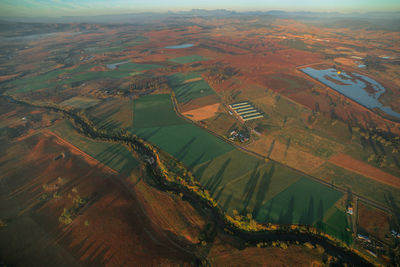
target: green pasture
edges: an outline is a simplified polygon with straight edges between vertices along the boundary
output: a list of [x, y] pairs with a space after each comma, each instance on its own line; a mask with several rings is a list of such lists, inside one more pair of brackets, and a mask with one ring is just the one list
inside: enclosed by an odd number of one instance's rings
[[181, 74], [176, 74], [169, 76], [170, 83], [172, 88], [179, 103], [184, 103], [192, 100], [197, 98], [204, 97], [210, 95], [215, 94], [214, 90], [210, 87], [206, 81], [202, 80], [190, 82], [185, 83], [186, 80], [202, 77], [198, 74], [192, 73], [187, 75]]
[[290, 169], [270, 162], [266, 163], [262, 160], [256, 158], [238, 150], [234, 150], [194, 167], [193, 170], [194, 175], [218, 202], [223, 210], [229, 212], [235, 209], [241, 212], [246, 212], [251, 211], [255, 217], [261, 208], [267, 201], [275, 196], [297, 181], [301, 177]]
[[68, 121], [63, 121], [54, 125], [49, 129], [84, 152], [96, 159], [100, 162], [121, 173], [129, 173], [133, 169], [138, 166], [138, 162], [134, 159], [131, 152], [123, 145], [106, 142], [102, 142], [97, 140], [93, 140], [79, 134]]
[[201, 61], [208, 60], [208, 58], [198, 55], [187, 55], [189, 56], [184, 56], [171, 59], [168, 60], [176, 63], [183, 64], [195, 62]]
[[128, 128], [132, 127], [133, 121], [133, 109], [132, 100], [128, 99], [108, 99], [86, 110], [87, 114], [94, 123], [99, 129], [105, 129], [110, 130], [118, 128]]
[[93, 106], [99, 103], [100, 101], [97, 99], [85, 97], [80, 97], [76, 96], [78, 97], [73, 97], [62, 102], [59, 104], [62, 106], [70, 107], [78, 109], [85, 109]]
[[352, 238], [351, 231], [346, 231], [351, 228], [348, 223], [347, 216], [345, 212], [335, 207], [331, 207], [333, 208], [328, 212], [323, 220], [316, 223], [317, 228], [328, 234], [337, 238], [349, 244], [352, 243]]
[[[18, 87], [12, 91], [19, 94], [20, 93], [37, 90], [74, 83], [75, 82], [85, 82], [87, 81], [105, 78], [110, 78], [119, 79], [131, 76], [132, 73], [134, 73], [161, 67], [160, 65], [150, 64], [138, 64], [132, 62], [118, 66], [116, 70], [100, 71], [87, 71], [95, 65], [81, 65], [72, 69], [63, 69], [55, 70], [38, 76], [16, 79], [8, 84], [14, 87]], [[71, 77], [56, 81], [56, 77], [63, 74], [69, 74]]]
[[187, 123], [177, 115], [174, 109], [171, 98], [170, 94], [161, 94], [157, 95], [151, 95], [143, 96], [133, 102], [134, 107], [134, 128], [148, 128], [165, 126], [181, 124]]
[[343, 195], [342, 193], [319, 183], [306, 178], [302, 178], [280, 193], [263, 205], [257, 215], [256, 219], [261, 222], [269, 222], [287, 224], [304, 224], [311, 225], [322, 218], [328, 209], [334, 205]]
[[400, 205], [400, 189], [395, 188], [378, 182], [372, 179], [366, 177], [347, 170], [337, 166], [328, 162], [323, 165], [317, 170], [312, 175], [319, 177], [323, 177], [329, 180], [333, 184], [343, 188], [348, 188], [352, 190], [352, 192], [380, 203], [382, 205], [390, 207], [387, 201], [388, 197], [393, 198], [395, 204], [398, 206]]
[[[134, 133], [154, 144], [158, 147], [172, 155], [189, 167], [202, 163], [230, 151], [235, 148], [205, 131], [194, 125], [187, 123], [183, 124], [171, 125], [167, 126], [137, 129], [136, 126], [133, 130]], [[139, 116], [135, 111], [135, 117]]]

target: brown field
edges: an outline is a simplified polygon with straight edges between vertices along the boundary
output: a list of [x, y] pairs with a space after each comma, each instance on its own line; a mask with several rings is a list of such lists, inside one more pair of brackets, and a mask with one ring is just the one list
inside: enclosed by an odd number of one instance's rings
[[341, 167], [354, 172], [375, 180], [382, 183], [395, 187], [400, 188], [400, 179], [379, 169], [361, 161], [355, 159], [347, 155], [343, 154], [339, 154], [332, 157], [329, 161], [334, 164]]
[[[326, 161], [309, 153], [300, 150], [292, 145], [288, 148], [286, 144], [284, 144], [277, 140], [275, 140], [273, 148], [269, 157], [274, 160], [288, 165], [289, 166], [302, 171], [306, 173], [310, 173], [314, 171]], [[260, 139], [250, 144], [246, 148], [256, 152], [264, 156], [268, 156], [272, 143], [274, 139], [273, 136], [262, 136]]]
[[211, 95], [195, 99], [179, 105], [179, 108], [180, 112], [184, 113], [188, 112], [192, 110], [199, 109], [205, 106], [211, 105], [219, 103], [219, 99], [217, 95], [213, 94], [214, 95]]
[[45, 130], [46, 131], [42, 131], [42, 133], [46, 139], [52, 136], [56, 138], [54, 142], [60, 145], [68, 147], [70, 152], [78, 156], [81, 156], [88, 164], [96, 166], [96, 168], [102, 169], [107, 172], [113, 173], [117, 173], [118, 172], [114, 170], [108, 166], [103, 164], [94, 158], [89, 155], [70, 143], [59, 136], [55, 133], [51, 131]]
[[202, 80], [204, 78], [200, 77], [196, 77], [198, 78], [189, 79], [184, 81], [184, 84], [193, 82]]
[[229, 243], [229, 240], [225, 240], [217, 237], [209, 253], [208, 259], [211, 266], [291, 266], [322, 266], [322, 254], [313, 248], [313, 250], [300, 246], [293, 245], [285, 249], [271, 247], [265, 248], [261, 248], [253, 247], [241, 249], [236, 248]]
[[[125, 183], [123, 177], [108, 173], [77, 156], [71, 147], [60, 142], [56, 137], [39, 133], [16, 143], [1, 143], [2, 150], [7, 152], [0, 157], [0, 162], [8, 162], [0, 165], [0, 217], [8, 225], [0, 230], [0, 257], [8, 262], [19, 265], [42, 264], [57, 266], [102, 265], [108, 266], [125, 265], [172, 265], [189, 263], [193, 258], [191, 244], [196, 241], [197, 234], [204, 223], [190, 205], [177, 198], [172, 198], [169, 194], [159, 192], [141, 182], [135, 186]], [[72, 199], [78, 196], [88, 198], [88, 203], [70, 225], [64, 225], [57, 220], [64, 209], [72, 206]], [[65, 158], [54, 160], [61, 152], [65, 153]], [[167, 211], [161, 213], [162, 208]]]
[[385, 212], [371, 207], [368, 207], [363, 204], [359, 202], [358, 207], [358, 227], [369, 234], [382, 241], [387, 241], [384, 235], [390, 234], [390, 224], [391, 216]]
[[213, 117], [218, 110], [220, 106], [220, 103], [216, 103], [216, 104], [206, 106], [196, 109], [184, 112], [183, 114], [193, 120], [198, 121], [207, 119]]

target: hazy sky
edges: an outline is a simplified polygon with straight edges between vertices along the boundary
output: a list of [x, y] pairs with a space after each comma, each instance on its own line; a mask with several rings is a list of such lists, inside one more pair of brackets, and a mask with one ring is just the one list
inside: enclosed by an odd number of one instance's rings
[[358, 11], [362, 12], [367, 11], [400, 11], [400, 0], [0, 0], [0, 16], [52, 16], [75, 15], [85, 15], [129, 13], [148, 11], [162, 12], [170, 10], [174, 11], [179, 10], [189, 10], [195, 8], [214, 9], [219, 8], [242, 11], [255, 10], [270, 10], [274, 9], [294, 11], [336, 11], [349, 12]]

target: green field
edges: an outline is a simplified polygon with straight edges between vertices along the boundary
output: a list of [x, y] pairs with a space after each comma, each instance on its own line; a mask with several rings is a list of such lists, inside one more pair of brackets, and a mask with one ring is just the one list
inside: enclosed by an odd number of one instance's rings
[[[20, 93], [47, 88], [69, 84], [76, 82], [85, 82], [87, 81], [105, 78], [111, 78], [118, 79], [127, 77], [134, 73], [161, 67], [160, 65], [150, 64], [139, 64], [131, 62], [120, 66], [116, 70], [102, 71], [87, 71], [95, 65], [81, 65], [72, 69], [62, 69], [51, 71], [42, 75], [14, 80], [8, 84], [17, 88], [12, 91], [19, 94]], [[71, 77], [56, 81], [57, 76], [68, 73]]]
[[256, 215], [263, 204], [297, 181], [300, 177], [291, 170], [283, 166], [265, 162], [238, 150], [234, 150], [230, 152], [197, 166], [193, 168], [194, 175], [206, 188], [210, 193], [219, 203], [223, 210], [229, 212], [235, 209], [241, 211], [249, 209]]
[[89, 108], [99, 103], [100, 101], [97, 99], [85, 97], [80, 97], [76, 96], [78, 97], [73, 97], [64, 101], [60, 103], [60, 105], [66, 107], [70, 107], [78, 109], [84, 109]]
[[141, 137], [149, 141], [172, 155], [182, 161], [188, 166], [193, 166], [209, 160], [234, 149], [232, 146], [210, 134], [200, 128], [189, 123], [177, 116], [173, 107], [170, 94], [161, 94], [159, 95], [152, 95], [144, 96], [134, 101], [134, 126], [131, 131]]
[[169, 80], [171, 84], [172, 88], [179, 103], [184, 103], [192, 100], [197, 98], [204, 97], [210, 95], [215, 94], [214, 90], [210, 87], [206, 81], [202, 80], [195, 81], [191, 82], [185, 82], [185, 81], [196, 78], [200, 78], [202, 77], [198, 74], [193, 73], [187, 74], [178, 73], [173, 75], [169, 76]]
[[349, 244], [352, 242], [352, 238], [351, 231], [347, 231], [346, 229], [350, 229], [348, 222], [346, 212], [342, 211], [335, 207], [333, 207], [327, 214], [323, 220], [323, 221], [316, 224], [318, 228], [328, 234], [340, 239], [341, 240]]
[[56, 84], [51, 82], [50, 81], [55, 79], [58, 75], [65, 74], [71, 74], [71, 75], [82, 72], [86, 71], [94, 65], [81, 65], [77, 67], [72, 69], [60, 69], [52, 71], [36, 76], [24, 78], [16, 79], [8, 84], [17, 88], [12, 91], [18, 93], [26, 92], [34, 90], [37, 90], [50, 87], [52, 87]]
[[109, 99], [105, 100], [97, 105], [90, 108], [86, 110], [87, 114], [99, 129], [104, 129], [111, 130], [117, 128], [131, 128], [133, 124], [133, 109], [132, 100], [128, 99], [121, 99]]
[[183, 64], [195, 62], [207, 60], [209, 59], [199, 55], [187, 55], [189, 56], [184, 56], [171, 59], [168, 60], [176, 63]]
[[71, 124], [67, 121], [61, 121], [49, 129], [58, 135], [78, 148], [99, 161], [100, 162], [121, 173], [129, 173], [133, 169], [138, 166], [139, 163], [134, 159], [131, 152], [123, 145], [99, 141], [90, 139], [78, 134]]
[[311, 225], [322, 218], [329, 208], [333, 206], [343, 195], [342, 193], [319, 183], [306, 178], [302, 178], [283, 191], [263, 205], [259, 211], [256, 219], [261, 222], [269, 222], [287, 224], [306, 224]]
[[183, 124], [187, 123], [184, 120], [177, 116], [173, 107], [171, 96], [168, 94], [162, 94], [158, 95], [149, 95], [141, 97], [137, 100], [134, 101], [134, 128], [148, 128], [165, 126], [172, 125]]
[[387, 199], [388, 196], [392, 196], [395, 202], [399, 207], [400, 203], [400, 190], [384, 184], [378, 182], [371, 179], [355, 173], [349, 171], [337, 166], [330, 163], [326, 163], [320, 167], [313, 175], [319, 177], [324, 177], [330, 180], [334, 184], [340, 187], [345, 188], [349, 188], [355, 193], [362, 196], [376, 201], [385, 206], [388, 206]]
[[185, 164], [189, 167], [202, 163], [234, 149], [234, 147], [217, 138], [194, 125], [186, 123], [185, 124], [139, 129], [134, 128], [133, 132], [139, 136], [149, 141], [165, 151], [169, 153]]

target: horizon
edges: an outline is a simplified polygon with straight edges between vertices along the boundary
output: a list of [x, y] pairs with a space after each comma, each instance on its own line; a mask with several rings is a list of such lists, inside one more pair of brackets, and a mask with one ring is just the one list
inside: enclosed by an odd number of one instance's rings
[[110, 2], [103, 0], [90, 0], [85, 3], [82, 3], [76, 0], [69, 1], [65, 0], [3, 0], [0, 4], [0, 17], [55, 17], [78, 16], [121, 15], [123, 14], [154, 13], [181, 12], [190, 11], [198, 9], [211, 11], [220, 9], [238, 12], [254, 12], [259, 11], [264, 12], [271, 11], [302, 12], [320, 12], [358, 13], [381, 12], [400, 12], [400, 3], [396, 0], [354, 0], [352, 1], [340, 0], [333, 3], [327, 3], [316, 0], [310, 0], [303, 2], [292, 0], [272, 0], [265, 2], [258, 0], [243, 0], [232, 2], [225, 0], [214, 1], [206, 0], [201, 2], [174, 0], [166, 2], [159, 0], [150, 2], [141, 0], [134, 1], [120, 0]]

